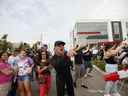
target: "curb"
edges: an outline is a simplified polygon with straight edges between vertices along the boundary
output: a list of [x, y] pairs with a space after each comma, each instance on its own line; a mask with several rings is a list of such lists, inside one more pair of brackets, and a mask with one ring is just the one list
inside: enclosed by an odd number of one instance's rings
[[106, 73], [103, 71], [95, 65], [93, 65], [93, 69], [94, 68], [103, 75]]

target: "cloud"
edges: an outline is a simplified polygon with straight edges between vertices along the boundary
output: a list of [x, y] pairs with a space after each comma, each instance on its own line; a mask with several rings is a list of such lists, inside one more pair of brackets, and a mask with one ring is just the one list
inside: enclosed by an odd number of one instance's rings
[[113, 18], [111, 17], [117, 18], [122, 17], [122, 16], [126, 18], [128, 15], [126, 11], [128, 9], [126, 5], [128, 2], [127, 0], [0, 0], [0, 30], [1, 34], [6, 33], [10, 34], [9, 35], [9, 40], [16, 41], [16, 42], [25, 41], [33, 41], [40, 40], [41, 34], [42, 32], [44, 41], [51, 42], [58, 40], [70, 41], [69, 33], [71, 32], [74, 25], [77, 20], [82, 18], [86, 19], [95, 18], [103, 18], [108, 17]]
[[[68, 36], [63, 35], [61, 35], [69, 32], [68, 25], [69, 27], [72, 22], [73, 13], [72, 9], [73, 7], [71, 2], [76, 0], [67, 1], [69, 0], [62, 1], [58, 0], [49, 0], [45, 1], [45, 0], [23, 0], [7, 0], [5, 1], [1, 1], [0, 14], [1, 15], [0, 20], [2, 20], [4, 22], [0, 24], [3, 28], [0, 29], [0, 31], [6, 32], [9, 33], [11, 40], [14, 36], [14, 39], [12, 40], [17, 39], [14, 41], [25, 41], [32, 40], [34, 37], [34, 40], [39, 40], [40, 38], [40, 33], [44, 32], [47, 34], [47, 38], [51, 39], [51, 41], [54, 39], [59, 39], [63, 38], [63, 40]], [[37, 38], [36, 36], [35, 38], [35, 34], [38, 34]], [[10, 34], [14, 34], [12, 35], [10, 35]], [[61, 36], [63, 37], [60, 37]]]

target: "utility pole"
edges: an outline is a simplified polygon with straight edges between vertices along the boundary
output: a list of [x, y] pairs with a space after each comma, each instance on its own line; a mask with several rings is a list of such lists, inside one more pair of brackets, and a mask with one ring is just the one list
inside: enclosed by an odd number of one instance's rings
[[41, 31], [40, 40], [40, 46], [44, 45], [43, 44], [42, 40], [43, 42], [43, 33]]

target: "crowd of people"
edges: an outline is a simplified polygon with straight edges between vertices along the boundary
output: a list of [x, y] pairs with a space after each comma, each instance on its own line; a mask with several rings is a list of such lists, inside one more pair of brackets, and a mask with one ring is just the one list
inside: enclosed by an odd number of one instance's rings
[[[81, 82], [81, 87], [87, 89], [88, 89], [88, 87], [86, 83], [86, 79], [88, 76], [93, 77], [91, 73], [93, 69], [92, 60], [96, 60], [98, 56], [100, 56], [100, 60], [104, 60], [106, 64], [105, 65], [105, 70], [107, 74], [113, 72], [118, 71], [118, 65], [123, 63], [124, 67], [127, 67], [128, 61], [128, 43], [127, 41], [123, 41], [122, 43], [111, 46], [101, 45], [100, 48], [97, 46], [92, 46], [89, 44], [84, 45], [86, 46], [81, 46], [77, 45], [69, 51], [65, 50], [65, 42], [61, 41], [56, 41], [54, 45], [54, 51], [53, 55], [49, 50], [48, 52], [48, 48], [47, 44], [42, 45], [41, 48], [34, 50], [17, 49], [11, 52], [11, 54], [8, 54], [8, 52], [1, 52], [0, 55], [0, 96], [33, 96], [32, 86], [31, 83], [33, 80], [36, 81], [39, 88], [39, 96], [49, 96], [52, 84], [52, 79], [51, 70], [54, 68], [56, 72], [56, 90], [57, 96], [65, 96], [65, 92], [68, 96], [75, 96], [74, 89], [75, 87], [76, 89], [78, 84], [77, 82], [80, 78]], [[118, 91], [117, 86], [118, 81], [106, 81], [104, 96], [121, 96]], [[74, 75], [71, 74], [74, 72]], [[74, 58], [74, 60], [71, 59]]]

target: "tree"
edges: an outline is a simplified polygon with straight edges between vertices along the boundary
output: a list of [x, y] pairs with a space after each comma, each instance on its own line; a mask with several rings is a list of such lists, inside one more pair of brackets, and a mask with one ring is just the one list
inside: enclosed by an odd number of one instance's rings
[[8, 34], [4, 34], [1, 38], [3, 40], [7, 40]]
[[13, 48], [13, 44], [11, 42], [7, 41], [8, 34], [5, 34], [1, 37], [0, 42], [0, 52], [5, 51], [7, 51], [9, 48], [11, 50]]
[[22, 49], [30, 49], [30, 45], [27, 43], [21, 42], [19, 46], [20, 51]]

